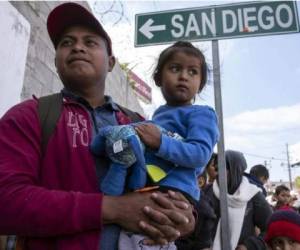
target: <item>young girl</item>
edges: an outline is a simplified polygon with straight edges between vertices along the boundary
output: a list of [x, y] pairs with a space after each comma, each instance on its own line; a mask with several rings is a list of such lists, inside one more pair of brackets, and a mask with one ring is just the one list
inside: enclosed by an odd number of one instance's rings
[[[213, 109], [207, 106], [193, 105], [196, 95], [201, 92], [206, 83], [207, 77], [207, 66], [204, 56], [201, 51], [190, 43], [180, 41], [167, 48], [160, 54], [156, 68], [153, 77], [156, 85], [161, 88], [166, 104], [159, 107], [155, 112], [153, 116], [153, 123], [141, 123], [136, 126], [136, 130], [142, 142], [150, 149], [150, 153], [146, 153], [146, 161], [147, 165], [158, 166], [166, 174], [160, 179], [156, 180], [156, 182], [150, 181], [150, 185], [158, 185], [162, 189], [173, 189], [181, 192], [192, 201], [199, 201], [200, 197], [200, 193], [197, 178], [201, 173], [212, 155], [214, 146], [218, 139], [219, 134], [216, 115]], [[161, 133], [156, 125], [160, 126], [171, 133], [167, 134]], [[141, 246], [141, 240], [145, 237], [141, 236], [140, 238], [136, 238], [136, 243]], [[178, 135], [184, 139], [179, 140], [173, 135]], [[169, 249], [175, 249], [177, 247], [169, 245]], [[148, 249], [161, 249], [152, 246]], [[143, 248], [133, 248], [136, 249], [147, 249], [145, 245]], [[133, 240], [130, 234], [127, 238]], [[122, 242], [123, 233], [120, 242]]]
[[[196, 94], [201, 92], [206, 83], [207, 75], [207, 68], [204, 56], [199, 49], [195, 47], [189, 42], [176, 42], [175, 44], [167, 48], [160, 54], [154, 74], [154, 80], [157, 86], [159, 86], [166, 101], [166, 104], [159, 107], [155, 112], [153, 116], [153, 124], [149, 123], [143, 123], [135, 127], [136, 131], [145, 145], [155, 153], [155, 157], [146, 157], [147, 164], [156, 165], [163, 169], [167, 176], [158, 182], [159, 186], [164, 186], [173, 188], [183, 192], [189, 196], [194, 200], [198, 201], [200, 193], [197, 180], [210, 158], [219, 135], [216, 115], [212, 108], [207, 106], [191, 105], [195, 99]], [[159, 130], [154, 124], [156, 124], [173, 133], [181, 136], [184, 140], [178, 140], [165, 134], [161, 134]]]

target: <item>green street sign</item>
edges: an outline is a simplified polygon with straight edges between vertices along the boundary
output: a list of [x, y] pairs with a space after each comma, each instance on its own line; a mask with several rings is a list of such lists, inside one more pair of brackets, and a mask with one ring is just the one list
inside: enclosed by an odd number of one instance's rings
[[214, 40], [254, 36], [294, 33], [299, 31], [299, 25], [296, 1], [276, 1], [272, 2], [266, 1], [264, 2], [253, 2], [230, 4], [214, 6], [156, 12], [140, 14], [137, 14], [135, 18], [135, 46], [143, 46], [168, 43], [180, 40], [196, 41], [207, 40]]

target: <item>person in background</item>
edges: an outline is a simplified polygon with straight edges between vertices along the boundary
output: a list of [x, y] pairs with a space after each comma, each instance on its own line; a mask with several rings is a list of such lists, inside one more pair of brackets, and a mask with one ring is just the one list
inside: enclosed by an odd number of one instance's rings
[[263, 165], [259, 164], [254, 166], [250, 169], [249, 175], [248, 173], [243, 174], [248, 178], [248, 179], [250, 183], [254, 184], [260, 188], [265, 197], [267, 196], [267, 193], [265, 188], [264, 187], [264, 186], [267, 182], [269, 178], [269, 172], [267, 168]]
[[[241, 152], [226, 149], [225, 154], [227, 174], [227, 183], [228, 193], [227, 197], [228, 205], [228, 214], [230, 238], [230, 242], [232, 249], [239, 250], [262, 250], [267, 249], [262, 237], [267, 227], [267, 221], [270, 216], [272, 211], [264, 196], [260, 190], [256, 185], [250, 183], [244, 175], [247, 165], [245, 158]], [[216, 179], [210, 189], [206, 193], [210, 200], [210, 203], [214, 210], [218, 218], [214, 227], [213, 232], [214, 237], [212, 247], [213, 250], [221, 250], [220, 225], [220, 202], [219, 200], [220, 192], [218, 184], [218, 179]], [[260, 230], [261, 233], [258, 237], [254, 231], [257, 226]]]
[[300, 215], [294, 211], [290, 210], [278, 210], [273, 213], [269, 219], [266, 234], [264, 238], [267, 243], [270, 250], [300, 250]]
[[206, 171], [208, 176], [208, 179], [207, 184], [212, 184], [217, 177], [218, 173], [218, 157], [216, 153], [213, 153], [209, 162], [208, 163], [206, 167]]
[[129, 230], [145, 234], [157, 244], [165, 244], [194, 230], [195, 221], [191, 205], [183, 195], [174, 191], [163, 194], [159, 192], [132, 193], [116, 197], [105, 195], [99, 192], [98, 181], [108, 168], [108, 159], [104, 158], [96, 160], [88, 149], [91, 141], [101, 126], [123, 124], [131, 122], [129, 118], [110, 97], [104, 95], [106, 77], [115, 64], [110, 37], [95, 17], [79, 4], [68, 2], [58, 6], [48, 15], [47, 26], [49, 35], [55, 49], [55, 65], [59, 76], [63, 84], [61, 113], [55, 129], [49, 140], [45, 152], [42, 148], [41, 126], [38, 114], [38, 99], [34, 98], [23, 102], [11, 108], [0, 120], [0, 234], [18, 234], [21, 249], [40, 250], [98, 250], [101, 242], [100, 235], [103, 225], [115, 223]]
[[284, 185], [280, 185], [276, 187], [274, 197], [276, 200], [277, 201], [274, 207], [273, 208], [274, 211], [281, 209], [291, 209], [293, 208], [289, 205], [291, 200], [290, 189]]
[[205, 169], [202, 174], [198, 176], [198, 185], [201, 191], [202, 190], [203, 190], [207, 184], [207, 178], [208, 180], [207, 176], [207, 172]]
[[201, 192], [201, 197], [200, 201], [196, 203], [195, 208], [197, 213], [197, 217], [195, 229], [189, 236], [184, 238], [180, 238], [176, 241], [176, 245], [178, 250], [209, 250], [213, 242], [213, 229], [217, 219], [215, 212], [213, 208], [210, 203], [209, 199], [203, 190], [208, 188], [213, 184], [206, 185], [207, 174], [205, 170], [198, 178], [198, 182]]
[[296, 211], [298, 211], [299, 207], [298, 202], [298, 194], [296, 192], [292, 191], [290, 193], [291, 197], [290, 198], [289, 206], [295, 210]]

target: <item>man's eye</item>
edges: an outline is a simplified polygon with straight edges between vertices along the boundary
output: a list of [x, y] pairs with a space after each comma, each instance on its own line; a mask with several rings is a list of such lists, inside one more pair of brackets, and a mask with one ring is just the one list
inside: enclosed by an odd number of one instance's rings
[[97, 44], [98, 43], [93, 40], [87, 40], [86, 43], [88, 46], [96, 46]]
[[72, 45], [72, 40], [68, 39], [65, 39], [61, 41], [60, 44], [62, 46], [68, 46]]

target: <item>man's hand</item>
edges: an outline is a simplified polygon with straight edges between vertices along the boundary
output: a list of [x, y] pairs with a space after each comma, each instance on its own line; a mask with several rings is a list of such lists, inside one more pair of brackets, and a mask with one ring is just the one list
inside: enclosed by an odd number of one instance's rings
[[159, 149], [161, 142], [161, 133], [158, 127], [151, 123], [142, 123], [135, 126], [135, 129], [142, 142], [147, 146], [152, 149], [155, 150]]
[[144, 193], [132, 193], [117, 197], [105, 196], [104, 195], [102, 213], [103, 223], [115, 223], [128, 230], [135, 232], [143, 233], [151, 239], [148, 243], [153, 244], [165, 244], [169, 241], [172, 241], [183, 235], [190, 233], [194, 229], [195, 221], [192, 212], [192, 207], [184, 197], [180, 193], [171, 192], [164, 194], [158, 192], [152, 193], [146, 192]]
[[[146, 225], [142, 228], [144, 233], [148, 235], [152, 238], [146, 241], [147, 245], [152, 245], [157, 244], [157, 239], [165, 245], [168, 240], [168, 242], [176, 240], [180, 236], [184, 236], [190, 233], [194, 230], [195, 224], [195, 219], [193, 214], [193, 210], [191, 205], [185, 198], [182, 194], [177, 192], [169, 191], [168, 194], [156, 193], [152, 193], [151, 198], [164, 209], [163, 212], [165, 216], [169, 219], [165, 220], [164, 216], [160, 216], [158, 211], [156, 211], [152, 208], [144, 209], [144, 212], [150, 216], [151, 220], [150, 224]], [[154, 227], [164, 234], [164, 238], [160, 238], [158, 233], [155, 239], [151, 236], [152, 231], [150, 230]], [[149, 232], [145, 230], [146, 228]], [[153, 229], [153, 234], [155, 232]]]

